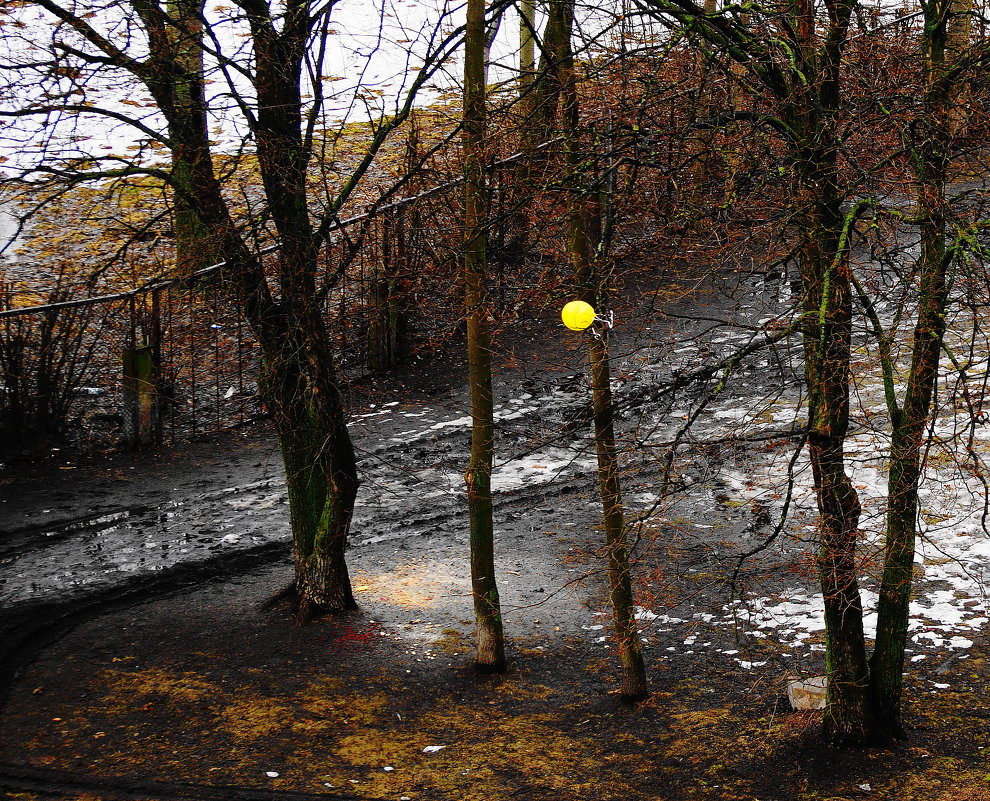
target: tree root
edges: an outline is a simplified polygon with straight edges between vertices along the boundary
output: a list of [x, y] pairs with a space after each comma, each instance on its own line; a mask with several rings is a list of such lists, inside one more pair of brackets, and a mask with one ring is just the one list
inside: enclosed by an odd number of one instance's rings
[[296, 626], [301, 627], [320, 619], [330, 619], [338, 615], [353, 611], [359, 607], [353, 601], [341, 608], [331, 608], [305, 598], [299, 593], [297, 580], [293, 580], [262, 603], [262, 609], [269, 611], [279, 611], [283, 610], [293, 617]]

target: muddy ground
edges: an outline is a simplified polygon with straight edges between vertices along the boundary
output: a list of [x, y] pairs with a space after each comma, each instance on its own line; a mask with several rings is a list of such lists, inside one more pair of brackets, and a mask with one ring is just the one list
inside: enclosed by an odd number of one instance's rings
[[[960, 799], [990, 799], [987, 636], [980, 634], [965, 658], [926, 659], [909, 676], [911, 739], [889, 750], [846, 752], [825, 750], [817, 740], [817, 713], [792, 713], [782, 692], [788, 677], [822, 672], [822, 650], [812, 637], [798, 652], [746, 631], [745, 621], [727, 618], [729, 604], [748, 592], [772, 593], [807, 577], [807, 544], [792, 538], [749, 560], [732, 586], [739, 555], [764, 541], [770, 524], [761, 508], [726, 500], [722, 476], [727, 468], [758, 474], [766, 442], [684, 448], [676, 460], [672, 497], [656, 503], [665, 456], [644, 434], [684, 401], [660, 396], [674, 374], [718, 356], [728, 303], [715, 303], [707, 286], [703, 314], [696, 295], [666, 302], [661, 315], [652, 296], [636, 296], [635, 336], [617, 330], [614, 346], [626, 457], [625, 491], [634, 525], [638, 601], [652, 696], [637, 707], [620, 704], [605, 593], [580, 338], [563, 336], [546, 312], [516, 329], [499, 373], [500, 427], [496, 520], [499, 581], [509, 646], [509, 673], [487, 678], [472, 671], [472, 619], [461, 473], [467, 440], [464, 394], [456, 361], [353, 390], [352, 407], [364, 482], [349, 558], [359, 611], [297, 629], [286, 611], [267, 603], [291, 578], [286, 507], [278, 457], [265, 424], [161, 453], [61, 457], [1, 478], [4, 712], [0, 728], [0, 786], [10, 798], [135, 799], [671, 799]], [[771, 383], [786, 387], [790, 378], [768, 362], [743, 372], [735, 390], [740, 399]], [[768, 311], [748, 307], [739, 328]], [[668, 355], [687, 342], [690, 352], [678, 363]]]

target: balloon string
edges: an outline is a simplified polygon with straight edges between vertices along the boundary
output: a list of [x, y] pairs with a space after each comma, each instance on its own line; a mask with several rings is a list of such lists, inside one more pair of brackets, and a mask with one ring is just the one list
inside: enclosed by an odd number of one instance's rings
[[[610, 330], [614, 328], [614, 316], [613, 311], [609, 311], [607, 319], [596, 314], [593, 322], [601, 322], [606, 328]], [[591, 333], [593, 337], [599, 340], [603, 338], [602, 333], [591, 327]]]

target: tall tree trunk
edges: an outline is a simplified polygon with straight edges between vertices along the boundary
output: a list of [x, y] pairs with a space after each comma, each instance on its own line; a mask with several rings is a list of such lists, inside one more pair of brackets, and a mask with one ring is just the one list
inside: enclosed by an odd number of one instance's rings
[[[171, 180], [180, 206], [184, 201], [208, 233], [209, 254], [224, 262], [218, 284], [240, 303], [263, 352], [264, 370], [259, 378], [274, 417], [286, 461], [295, 552], [300, 563], [298, 586], [301, 609], [335, 611], [354, 603], [341, 555], [357, 484], [357, 476], [327, 335], [316, 300], [318, 242], [309, 217], [307, 170], [311, 150], [306, 139], [302, 92], [303, 63], [321, 21], [325, 21], [331, 5], [316, 8], [307, 0], [283, 0], [276, 10], [263, 1], [238, 4], [250, 31], [251, 56], [230, 67], [252, 82], [253, 92], [233, 99], [240, 106], [257, 148], [257, 163], [279, 242], [276, 275], [270, 275], [235, 222], [213, 163], [202, 64], [202, 0], [125, 3], [122, 12], [141, 34], [107, 38], [89, 25], [83, 5], [37, 1], [93, 51], [83, 59], [118, 66], [144, 84], [166, 122], [176, 168]], [[370, 164], [371, 152], [347, 184], [352, 190]], [[201, 242], [198, 234], [190, 234], [188, 243]]]
[[526, 103], [529, 89], [534, 81], [535, 57], [535, 36], [536, 14], [535, 0], [520, 0], [518, 7], [519, 21], [519, 77], [518, 81], [520, 102]]
[[[608, 330], [602, 325], [590, 340], [589, 351], [591, 367], [596, 451], [606, 548], [608, 583], [617, 645], [622, 669], [621, 696], [624, 701], [635, 702], [648, 697], [647, 679], [637, 629], [631, 579], [628, 542], [622, 498], [614, 425], [614, 406], [610, 380], [610, 363], [607, 344]], [[580, 109], [569, 37], [561, 42], [557, 66], [562, 103], [562, 134], [565, 152], [565, 181], [568, 187], [568, 253], [579, 298], [596, 308], [603, 308], [607, 301], [607, 288], [595, 268], [600, 254], [591, 255], [597, 244], [590, 241], [588, 221], [589, 213], [597, 217], [599, 211], [597, 203], [586, 203], [582, 183], [579, 125]], [[560, 27], [569, 31], [573, 13], [572, 0], [552, 0], [551, 14], [563, 17]]]
[[[306, 169], [308, 155], [302, 139], [301, 65], [308, 37], [308, 19], [294, 0], [279, 32], [266, 14], [249, 14], [256, 69], [254, 80], [258, 109], [254, 129], [259, 169], [281, 246], [277, 256], [279, 296], [274, 298], [266, 271], [232, 220], [212, 163], [201, 74], [184, 70], [167, 56], [176, 52], [172, 44], [156, 42], [152, 50], [160, 62], [147, 83], [167, 120], [188, 175], [189, 196], [196, 198], [196, 214], [210, 232], [210, 243], [224, 263], [223, 280], [234, 287], [264, 356], [259, 384], [272, 414], [285, 463], [296, 566], [297, 619], [351, 608], [354, 603], [343, 555], [358, 479], [328, 337], [316, 299], [317, 249], [309, 216]], [[188, 91], [163, 77], [179, 72]], [[148, 6], [149, 30], [157, 30], [153, 7]]]
[[560, 8], [560, 3], [553, 0], [547, 4], [547, 19], [544, 31], [538, 67], [529, 88], [528, 123], [524, 129], [527, 147], [532, 149], [549, 138], [553, 130], [561, 92], [559, 64], [565, 52], [569, 53], [572, 21]]
[[[727, 211], [735, 202], [740, 186], [740, 178], [744, 165], [745, 138], [743, 137], [741, 127], [737, 122], [725, 128], [725, 134], [728, 140], [724, 148], [725, 174], [723, 192], [723, 204]], [[729, 85], [731, 108], [733, 112], [745, 112], [749, 104], [746, 88], [746, 72], [744, 66], [734, 61], [728, 66], [732, 80]], [[749, 29], [751, 23], [749, 14], [743, 12], [740, 16], [739, 24]], [[752, 134], [758, 135], [759, 131], [753, 131]]]
[[[851, 289], [846, 259], [837, 229], [841, 219], [837, 202], [828, 205], [805, 196], [806, 208], [819, 212], [806, 228], [808, 235], [802, 252], [802, 278], [806, 322], [803, 334], [809, 417], [808, 445], [819, 512], [819, 576], [824, 602], [827, 680], [827, 704], [823, 724], [825, 738], [833, 744], [846, 745], [872, 742], [875, 724], [863, 630], [863, 615], [856, 560], [856, 548], [859, 535], [860, 501], [845, 468], [844, 445], [848, 430], [851, 339]], [[805, 193], [827, 194], [829, 180], [802, 181]]]
[[921, 456], [934, 393], [944, 332], [947, 297], [947, 269], [952, 255], [946, 249], [945, 188], [951, 133], [955, 120], [953, 88], [942, 83], [947, 63], [947, 23], [951, 0], [941, 0], [925, 6], [926, 25], [922, 41], [926, 78], [924, 114], [917, 131], [914, 151], [920, 236], [918, 317], [914, 331], [909, 374], [902, 407], [894, 414], [888, 480], [888, 501], [884, 565], [879, 594], [877, 634], [871, 664], [871, 680], [882, 724], [889, 737], [904, 737], [901, 719], [902, 684], [917, 529]]
[[[857, 494], [846, 471], [843, 449], [848, 429], [849, 401], [851, 314], [851, 290], [847, 267], [836, 227], [841, 219], [837, 205], [816, 205], [807, 197], [808, 208], [818, 208], [818, 219], [810, 224], [802, 258], [805, 323], [803, 335], [809, 416], [809, 450], [819, 511], [819, 575], [825, 610], [826, 667], [828, 675], [827, 703], [824, 721], [824, 735], [831, 743], [844, 745], [872, 741], [874, 723], [863, 629], [862, 604], [858, 584], [856, 558], [860, 510]], [[829, 185], [816, 181], [803, 183], [805, 191], [819, 193]]]
[[[214, 255], [209, 243], [209, 232], [198, 213], [191, 182], [191, 166], [182, 137], [171, 126], [169, 131], [172, 142], [171, 178], [173, 190], [173, 214], [172, 219], [176, 265], [179, 274], [188, 274], [214, 263]], [[168, 0], [168, 12], [172, 22], [167, 31], [174, 49], [176, 64], [180, 70], [174, 85], [176, 106], [180, 114], [193, 116], [203, 115], [201, 125], [207, 126], [203, 98], [199, 96], [203, 88], [203, 0]]]
[[495, 571], [491, 480], [494, 446], [494, 431], [491, 351], [488, 321], [486, 233], [487, 217], [486, 183], [484, 170], [486, 113], [484, 0], [468, 0], [465, 44], [463, 149], [465, 184], [464, 242], [465, 299], [467, 326], [468, 366], [472, 413], [471, 455], [465, 477], [469, 510], [472, 587], [477, 632], [476, 667], [485, 672], [505, 671], [504, 637]]
[[[638, 634], [631, 580], [628, 540], [622, 500], [614, 427], [614, 406], [610, 383], [610, 365], [607, 342], [608, 332], [603, 327], [591, 341], [590, 348], [595, 436], [600, 495], [602, 503], [610, 599], [613, 611], [613, 620], [622, 671], [621, 698], [627, 702], [637, 702], [648, 697], [647, 677]], [[600, 292], [598, 302], [605, 302], [605, 292]]]
[[277, 265], [281, 298], [265, 312], [275, 321], [256, 324], [268, 371], [269, 396], [286, 465], [295, 554], [298, 619], [353, 608], [354, 601], [343, 555], [359, 480], [329, 340], [316, 297], [317, 249], [308, 206], [307, 168], [309, 153], [303, 140], [301, 77], [308, 36], [306, 3], [291, 0], [280, 31], [266, 14], [248, 14], [256, 58], [254, 84], [258, 99], [257, 121], [254, 129], [260, 171], [270, 212], [280, 240]]
[[[946, 27], [944, 48], [946, 60], [951, 63], [956, 62], [969, 51], [972, 30], [972, 18], [974, 10], [973, 0], [952, 0], [949, 20]], [[946, 112], [949, 118], [949, 134], [954, 137], [965, 135], [968, 127], [971, 93], [968, 80], [958, 78], [948, 89], [948, 105]], [[932, 7], [945, 7], [940, 3], [935, 3]]]
[[401, 208], [386, 213], [383, 221], [379, 256], [372, 268], [372, 273], [368, 307], [368, 327], [366, 342], [368, 367], [374, 371], [385, 372], [395, 367], [403, 361], [406, 344], [406, 317], [404, 309], [404, 283], [407, 229], [405, 223], [406, 209]]
[[818, 37], [811, 0], [790, 0], [788, 17], [797, 52], [785, 108], [792, 135], [791, 148], [801, 241], [799, 246], [804, 322], [802, 333], [808, 401], [808, 444], [819, 516], [818, 569], [824, 604], [827, 686], [823, 733], [827, 741], [840, 746], [869, 743], [876, 739], [876, 717], [871, 694], [856, 557], [861, 506], [844, 461], [844, 445], [848, 432], [850, 403], [852, 291], [848, 253], [848, 229], [855, 217], [842, 214], [843, 199], [835, 121], [841, 107], [841, 57], [853, 3], [839, 4], [826, 34]]

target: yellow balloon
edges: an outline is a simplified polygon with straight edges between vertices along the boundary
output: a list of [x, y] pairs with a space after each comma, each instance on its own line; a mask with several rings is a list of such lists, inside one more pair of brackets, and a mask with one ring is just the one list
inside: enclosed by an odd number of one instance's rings
[[569, 329], [576, 331], [582, 331], [588, 328], [594, 321], [596, 317], [595, 309], [589, 304], [583, 301], [576, 300], [567, 303], [562, 310], [561, 316], [564, 323]]

